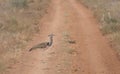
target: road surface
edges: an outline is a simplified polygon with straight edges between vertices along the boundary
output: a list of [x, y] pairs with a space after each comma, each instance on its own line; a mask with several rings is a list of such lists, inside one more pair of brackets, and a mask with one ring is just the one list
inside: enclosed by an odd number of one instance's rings
[[[102, 35], [99, 29], [99, 25], [100, 26], [94, 17], [92, 12], [81, 4], [82, 3], [79, 3], [75, 0], [52, 0], [52, 2], [47, 14], [42, 20], [41, 19], [39, 24], [40, 26], [40, 34], [35, 35], [33, 39], [29, 44], [26, 49], [27, 50], [22, 53], [22, 56], [18, 63], [17, 63], [10, 69], [9, 74], [120, 74], [120, 62], [117, 56], [115, 51], [109, 45], [109, 44], [108, 40], [104, 37]], [[29, 48], [39, 43], [40, 42], [48, 41], [49, 40], [47, 36], [48, 35], [52, 33], [55, 34], [54, 39], [53, 45], [51, 47], [44, 49], [37, 49], [31, 52], [28, 52]]]

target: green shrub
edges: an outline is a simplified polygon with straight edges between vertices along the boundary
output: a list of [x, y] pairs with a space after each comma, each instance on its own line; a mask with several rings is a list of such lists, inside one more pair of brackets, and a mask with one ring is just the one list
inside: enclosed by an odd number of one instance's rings
[[109, 34], [113, 33], [118, 32], [120, 31], [120, 25], [111, 24], [103, 26], [101, 30], [102, 30], [103, 34]]
[[108, 24], [117, 24], [118, 22], [118, 20], [114, 18], [110, 18], [106, 17], [104, 21]]
[[13, 6], [19, 8], [24, 8], [28, 6], [27, 1], [28, 0], [11, 0], [12, 7]]

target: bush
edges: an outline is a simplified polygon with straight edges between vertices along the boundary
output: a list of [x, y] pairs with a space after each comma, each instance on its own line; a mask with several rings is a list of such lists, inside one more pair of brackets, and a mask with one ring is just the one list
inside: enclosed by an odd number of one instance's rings
[[118, 32], [120, 31], [120, 25], [110, 24], [108, 25], [104, 25], [101, 30], [102, 30], [102, 31], [104, 35], [113, 33]]
[[12, 7], [13, 6], [19, 8], [24, 8], [28, 6], [27, 4], [27, 0], [11, 0]]

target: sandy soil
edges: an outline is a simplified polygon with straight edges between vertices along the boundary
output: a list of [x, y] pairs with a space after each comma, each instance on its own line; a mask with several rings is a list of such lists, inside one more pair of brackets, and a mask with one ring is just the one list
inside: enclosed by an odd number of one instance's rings
[[[99, 30], [99, 25], [97, 21], [95, 19], [92, 12], [86, 8], [81, 4], [76, 2], [76, 0], [53, 0], [49, 12], [40, 22], [40, 34], [35, 35], [32, 42], [30, 43], [26, 49], [22, 54], [22, 56], [18, 63], [17, 63], [11, 67], [12, 68], [8, 70], [8, 74], [120, 74], [120, 62], [117, 56], [115, 51], [110, 47], [108, 42], [106, 38], [102, 36], [101, 32]], [[54, 39], [53, 45], [51, 47], [44, 49], [37, 49], [31, 52], [27, 51], [33, 46], [41, 42], [47, 41], [49, 40], [47, 36], [48, 35], [52, 33], [55, 34]], [[74, 41], [76, 43], [70, 43], [70, 41]]]

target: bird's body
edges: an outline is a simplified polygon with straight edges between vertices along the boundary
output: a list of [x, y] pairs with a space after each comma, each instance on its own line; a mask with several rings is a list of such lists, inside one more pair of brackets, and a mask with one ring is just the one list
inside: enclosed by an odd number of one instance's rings
[[53, 37], [54, 35], [53, 34], [49, 35], [50, 39], [50, 41], [48, 42], [44, 42], [37, 45], [36, 45], [30, 49], [28, 50], [31, 51], [35, 49], [40, 48], [42, 48], [40, 49], [45, 48], [46, 48], [52, 45], [53, 41]]
[[47, 47], [49, 43], [47, 42], [43, 42], [45, 43], [41, 43], [31, 48], [29, 51], [31, 51], [38, 48], [46, 48]]

